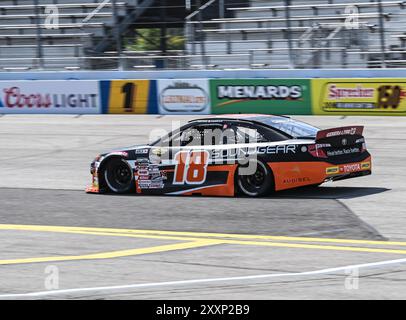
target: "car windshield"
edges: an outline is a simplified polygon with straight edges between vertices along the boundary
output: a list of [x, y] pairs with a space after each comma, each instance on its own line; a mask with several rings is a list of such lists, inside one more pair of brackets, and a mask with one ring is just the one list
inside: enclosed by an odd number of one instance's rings
[[256, 117], [251, 119], [272, 127], [277, 129], [295, 138], [304, 137], [315, 137], [319, 129], [306, 123], [294, 120], [290, 118], [278, 117]]

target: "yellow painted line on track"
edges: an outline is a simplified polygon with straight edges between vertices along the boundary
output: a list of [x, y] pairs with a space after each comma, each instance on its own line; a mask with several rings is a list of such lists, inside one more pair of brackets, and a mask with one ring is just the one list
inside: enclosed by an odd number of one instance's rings
[[341, 246], [327, 245], [305, 244], [286, 243], [270, 242], [243, 241], [233, 240], [218, 240], [223, 242], [222, 244], [247, 245], [256, 246], [283, 247], [288, 248], [313, 249], [320, 250], [328, 250], [360, 252], [381, 253], [406, 254], [406, 250], [391, 249], [377, 248], [363, 247]]
[[[45, 257], [39, 257], [15, 259], [0, 260], [0, 265], [20, 264], [46, 262], [103, 259], [107, 259], [157, 253], [188, 249], [222, 244], [231, 245], [274, 247], [308, 249], [375, 253], [406, 254], [406, 249], [402, 250], [397, 248], [387, 248], [391, 246], [406, 246], [406, 242], [380, 241], [340, 239], [320, 238], [292, 237], [279, 236], [249, 235], [210, 233], [187, 232], [148, 230], [117, 229], [111, 228], [70, 227], [58, 226], [22, 225], [12, 225], [0, 224], [0, 230], [6, 230], [40, 232], [66, 233], [86, 235], [121, 237], [181, 241], [181, 243], [169, 244], [150, 247], [78, 255]], [[386, 248], [378, 247], [366, 247], [366, 245], [373, 245], [386, 246]], [[344, 244], [350, 244], [354, 246], [347, 246]], [[285, 242], [276, 242], [276, 240], [281, 241]]]
[[120, 231], [120, 229], [108, 229], [112, 232], [118, 232], [122, 233], [124, 232], [149, 235], [155, 234], [156, 235], [167, 235], [186, 236], [208, 238], [226, 238], [237, 239], [274, 241], [303, 242], [337, 243], [348, 244], [380, 245], [387, 246], [406, 246], [406, 242], [396, 241], [387, 241], [367, 240], [345, 239], [323, 238], [300, 237], [278, 236], [257, 235], [235, 234], [210, 233], [188, 232], [167, 231], [149, 230], [128, 230], [124, 229]]
[[190, 240], [198, 240], [199, 238], [232, 239], [276, 241], [299, 242], [335, 243], [340, 244], [378, 245], [387, 246], [406, 246], [406, 242], [396, 241], [357, 240], [353, 239], [316, 238], [308, 237], [271, 236], [265, 235], [228, 234], [218, 233], [185, 232], [173, 231], [147, 230], [128, 229], [106, 228], [80, 227], [50, 226], [24, 225], [14, 225], [0, 224], [0, 230], [17, 230], [34, 231], [55, 232], [70, 233], [93, 234], [113, 235], [127, 236], [132, 235], [153, 236], [157, 239]]
[[219, 244], [212, 240], [200, 240], [202, 241], [187, 242], [165, 245], [143, 248], [132, 249], [115, 251], [81, 255], [62, 256], [44, 257], [25, 258], [17, 259], [0, 260], [0, 265], [23, 264], [33, 263], [66, 261], [85, 260], [108, 259], [132, 256], [155, 253], [172, 251], [177, 250], [181, 250], [202, 247]]
[[[156, 235], [151, 235], [147, 234], [145, 235], [141, 234], [121, 233], [102, 232], [96, 231], [87, 231], [71, 230], [65, 229], [67, 230], [57, 230], [59, 231], [51, 230], [24, 230], [27, 231], [42, 232], [67, 233], [72, 234], [89, 235], [102, 236], [121, 237], [134, 238], [151, 239], [162, 240], [185, 241], [200, 241], [204, 240], [218, 242], [223, 240], [219, 239], [212, 239], [192, 237], [178, 237], [174, 236]], [[19, 229], [15, 231], [23, 231]], [[14, 230], [12, 229], [6, 229], [9, 230]]]

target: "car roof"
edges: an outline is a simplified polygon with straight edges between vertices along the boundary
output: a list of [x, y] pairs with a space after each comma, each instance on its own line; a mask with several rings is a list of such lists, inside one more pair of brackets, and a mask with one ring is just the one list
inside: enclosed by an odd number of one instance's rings
[[254, 122], [259, 119], [257, 118], [270, 117], [276, 119], [280, 118], [281, 119], [291, 118], [287, 116], [264, 114], [226, 114], [222, 115], [216, 115], [209, 117], [191, 120], [189, 123], [196, 122], [210, 122], [214, 120], [220, 121], [224, 120], [224, 121], [228, 120], [239, 121], [254, 121]]

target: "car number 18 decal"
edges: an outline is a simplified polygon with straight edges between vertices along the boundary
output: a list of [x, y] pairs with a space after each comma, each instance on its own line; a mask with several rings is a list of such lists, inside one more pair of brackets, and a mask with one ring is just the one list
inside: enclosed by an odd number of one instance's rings
[[204, 183], [206, 179], [209, 156], [209, 151], [180, 151], [174, 157], [176, 165], [173, 184], [177, 185], [190, 184], [200, 184]]

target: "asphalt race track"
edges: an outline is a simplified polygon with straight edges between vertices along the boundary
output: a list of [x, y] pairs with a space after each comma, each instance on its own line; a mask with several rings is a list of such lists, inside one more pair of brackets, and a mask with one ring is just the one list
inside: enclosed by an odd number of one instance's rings
[[306, 188], [282, 192], [263, 199], [208, 197], [175, 197], [88, 195], [83, 190], [89, 182], [89, 164], [97, 154], [120, 147], [148, 142], [151, 131], [156, 135], [179, 125], [191, 117], [147, 116], [0, 116], [0, 271], [0, 299], [289, 299], [406, 299], [406, 172], [404, 168], [406, 156], [406, 118], [396, 117], [296, 117], [322, 128], [354, 124], [364, 124], [368, 148], [373, 156], [373, 175], [324, 185], [317, 188]]

